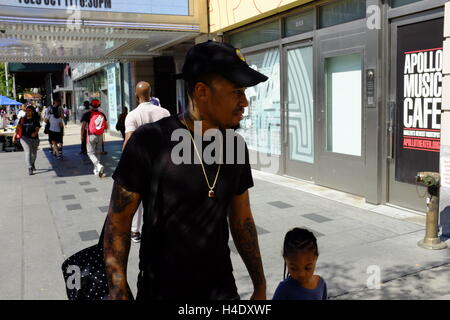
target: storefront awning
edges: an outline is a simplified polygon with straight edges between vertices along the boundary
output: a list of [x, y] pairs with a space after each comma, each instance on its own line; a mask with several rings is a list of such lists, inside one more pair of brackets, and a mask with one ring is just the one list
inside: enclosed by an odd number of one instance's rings
[[4, 0], [0, 4], [0, 62], [45, 63], [72, 63], [134, 61], [160, 55], [162, 51], [179, 43], [186, 42], [207, 31], [206, 3], [190, 0], [174, 0], [169, 2], [160, 0], [92, 1], [84, 1], [72, 0], [48, 2]]
[[67, 26], [27, 24], [14, 24], [0, 23], [0, 62], [46, 63], [81, 62], [118, 61], [133, 61], [159, 54], [163, 50], [178, 43], [190, 40], [199, 35], [199, 32], [191, 31], [179, 31], [132, 29], [121, 27], [81, 27], [73, 31]]

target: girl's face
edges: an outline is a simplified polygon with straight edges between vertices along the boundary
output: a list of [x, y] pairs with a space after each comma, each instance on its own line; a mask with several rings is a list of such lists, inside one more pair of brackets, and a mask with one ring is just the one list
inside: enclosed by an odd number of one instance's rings
[[311, 280], [314, 274], [317, 260], [318, 256], [311, 250], [306, 250], [290, 254], [284, 258], [289, 272], [290, 276], [300, 284], [308, 284]]
[[27, 108], [26, 110], [26, 114], [28, 118], [31, 118], [33, 114], [31, 109]]

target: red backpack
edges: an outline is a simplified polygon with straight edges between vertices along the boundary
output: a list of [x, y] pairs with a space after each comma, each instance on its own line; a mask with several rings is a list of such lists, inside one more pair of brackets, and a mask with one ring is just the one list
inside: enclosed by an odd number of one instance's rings
[[105, 117], [102, 112], [96, 111], [91, 111], [90, 119], [88, 129], [88, 133], [90, 134], [97, 135], [101, 135], [104, 133], [106, 125], [106, 121]]

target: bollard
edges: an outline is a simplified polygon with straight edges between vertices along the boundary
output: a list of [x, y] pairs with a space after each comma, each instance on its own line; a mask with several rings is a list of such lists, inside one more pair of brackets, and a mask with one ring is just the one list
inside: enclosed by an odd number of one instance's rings
[[426, 229], [425, 238], [417, 243], [422, 248], [434, 250], [438, 250], [447, 248], [447, 244], [445, 242], [441, 241], [438, 235], [438, 226], [439, 204], [439, 197], [440, 177], [439, 173], [433, 172], [418, 172], [416, 178], [417, 182], [419, 182], [423, 184], [427, 187], [427, 191], [429, 195], [427, 199]]

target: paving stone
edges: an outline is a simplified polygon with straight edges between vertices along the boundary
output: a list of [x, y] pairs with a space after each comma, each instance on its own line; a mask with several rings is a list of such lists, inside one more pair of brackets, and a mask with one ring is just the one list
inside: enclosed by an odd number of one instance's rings
[[83, 186], [86, 185], [91, 185], [91, 182], [87, 181], [82, 181], [84, 182], [79, 182], [79, 184]]
[[82, 208], [80, 204], [72, 204], [70, 205], [66, 205], [66, 208], [70, 211], [79, 210], [83, 209]]
[[55, 184], [59, 184], [58, 185], [62, 184], [66, 184], [66, 181], [65, 180], [61, 180], [59, 181], [55, 181]]
[[99, 207], [97, 208], [101, 210], [100, 211], [104, 213], [108, 212], [109, 206], [101, 206], [103, 207]]
[[87, 231], [79, 232], [79, 235], [82, 241], [90, 241], [94, 240], [99, 239], [99, 235], [97, 231], [95, 230], [89, 230]]
[[72, 200], [76, 198], [75, 195], [65, 195], [61, 197], [63, 201], [64, 200]]
[[87, 188], [89, 189], [84, 189], [85, 192], [88, 193], [98, 192], [99, 191], [95, 188]]
[[256, 225], [257, 233], [259, 235], [261, 235], [266, 234], [271, 232], [269, 231], [264, 229], [264, 228], [257, 226]]
[[316, 214], [313, 213], [309, 214], [301, 215], [304, 217], [312, 220], [316, 222], [321, 223], [329, 221], [333, 221], [332, 220], [328, 218], [321, 215]]
[[287, 203], [280, 201], [277, 201], [273, 202], [269, 202], [268, 204], [276, 207], [280, 209], [283, 209], [293, 207], [293, 206]]

